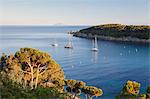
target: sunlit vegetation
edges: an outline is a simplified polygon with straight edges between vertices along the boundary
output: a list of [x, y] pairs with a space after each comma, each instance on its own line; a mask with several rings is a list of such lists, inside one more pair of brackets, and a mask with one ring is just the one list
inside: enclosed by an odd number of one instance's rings
[[142, 25], [129, 25], [113, 24], [105, 24], [103, 25], [99, 25], [95, 26], [80, 30], [80, 31], [74, 34], [76, 36], [78, 36], [79, 33], [84, 34], [88, 35], [86, 36], [94, 35], [103, 36], [114, 37], [118, 38], [122, 37], [120, 38], [127, 37], [133, 38], [144, 39], [149, 39], [150, 27], [150, 26]]
[[28, 87], [24, 88], [23, 87], [20, 83], [19, 85], [18, 83], [11, 80], [5, 75], [0, 74], [0, 95], [1, 99], [70, 99], [71, 96], [73, 96], [69, 93], [64, 92], [60, 92], [59, 89], [55, 88], [50, 87], [52, 88], [46, 87], [47, 88], [40, 86], [39, 85], [36, 89], [30, 90]]
[[92, 86], [85, 86], [82, 88], [82, 92], [86, 95], [85, 96], [90, 98], [88, 99], [92, 99], [95, 95], [97, 97], [102, 95], [103, 93], [104, 92], [100, 89], [96, 87]]
[[81, 87], [82, 89], [85, 85], [85, 83], [81, 81], [73, 80], [65, 80], [65, 83], [67, 92], [69, 92], [73, 94], [73, 97], [79, 96], [81, 93]]
[[[85, 82], [76, 80], [69, 79], [65, 79], [65, 76], [63, 71], [60, 65], [56, 63], [48, 53], [42, 52], [40, 50], [29, 48], [21, 48], [20, 51], [16, 52], [14, 55], [10, 55], [8, 56], [4, 54], [3, 53], [0, 59], [0, 98], [3, 99], [77, 99], [82, 95], [80, 94], [85, 95], [86, 99], [91, 99], [94, 97], [102, 96], [103, 94], [103, 90], [94, 86], [88, 86]], [[133, 81], [127, 81], [127, 83], [123, 86], [122, 90], [118, 96], [115, 97], [118, 99], [137, 99], [135, 98], [142, 99], [149, 99], [150, 97], [150, 87], [149, 85], [145, 93], [139, 94], [141, 85], [137, 82]]]
[[136, 81], [129, 81], [131, 80], [127, 81], [126, 85], [124, 86], [121, 94], [126, 95], [132, 95], [137, 96], [139, 93], [140, 87], [140, 83], [134, 82]]
[[38, 85], [41, 85], [45, 87], [47, 86], [52, 87], [56, 86], [58, 88], [63, 89], [64, 82], [63, 84], [64, 79], [64, 75], [63, 71], [59, 65], [47, 54], [49, 53], [45, 53], [35, 49], [27, 48], [21, 48], [20, 51], [16, 52], [15, 55], [11, 55], [9, 56], [3, 55], [1, 59], [1, 64], [2, 69], [1, 70], [3, 74], [7, 75], [10, 79], [19, 83], [23, 85], [24, 88], [28, 86], [30, 86], [31, 89], [36, 89]]
[[131, 80], [127, 81], [127, 82], [123, 87], [121, 93], [115, 98], [120, 99], [149, 99], [150, 97], [150, 86], [148, 86], [146, 93], [142, 94], [139, 94], [140, 90], [140, 85], [141, 87], [140, 83], [133, 81], [129, 81]]
[[[14, 55], [10, 55], [8, 56], [4, 54], [3, 53], [0, 59], [0, 91], [1, 89], [0, 97], [3, 98], [14, 99], [18, 98], [25, 99], [78, 99], [79, 95], [83, 92], [85, 93], [85, 87], [87, 87], [85, 83], [81, 81], [73, 80], [65, 80], [65, 76], [63, 71], [60, 65], [56, 63], [48, 53], [42, 52], [39, 50], [31, 48], [21, 48], [19, 52], [18, 50]], [[94, 96], [101, 96], [102, 94], [102, 90], [95, 87], [92, 88], [94, 89], [86, 89], [89, 90], [89, 94], [88, 92], [85, 94], [89, 95], [90, 99]]]
[[68, 92], [72, 93], [74, 97], [79, 96], [82, 92], [86, 97], [87, 98], [92, 99], [95, 95], [97, 97], [102, 95], [103, 93], [104, 92], [100, 89], [96, 87], [92, 86], [87, 86], [85, 82], [81, 81], [73, 80], [65, 80], [65, 83], [67, 87], [66, 88], [67, 92]]

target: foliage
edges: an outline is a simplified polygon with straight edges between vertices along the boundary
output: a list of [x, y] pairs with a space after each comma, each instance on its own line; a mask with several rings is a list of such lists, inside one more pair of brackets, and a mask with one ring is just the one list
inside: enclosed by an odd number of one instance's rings
[[[64, 73], [60, 66], [47, 54], [49, 53], [42, 52], [36, 49], [28, 48], [21, 48], [20, 51], [16, 52], [15, 55], [3, 56], [1, 58], [0, 64], [1, 64], [3, 68], [0, 70], [3, 72], [12, 80], [17, 82], [23, 85], [25, 87], [23, 88], [30, 86], [31, 89], [36, 89], [38, 85], [48, 87], [56, 87], [63, 90], [64, 80]], [[5, 63], [5, 67], [4, 65]]]
[[71, 87], [83, 88], [85, 86], [85, 82], [81, 81], [80, 81], [69, 79], [70, 80], [65, 80], [65, 85]]
[[140, 87], [140, 83], [133, 81], [128, 80], [124, 87], [123, 88], [122, 93], [120, 94], [126, 95], [130, 95], [137, 96], [139, 93]]
[[[87, 86], [85, 82], [69, 79], [65, 80], [64, 75], [64, 73], [60, 66], [46, 53], [40, 51], [36, 49], [28, 48], [21, 48], [20, 51], [16, 52], [15, 55], [10, 55], [8, 56], [4, 54], [3, 53], [0, 59], [0, 90], [1, 90], [0, 94], [0, 98], [15, 99], [67, 99], [72, 99], [76, 98], [82, 93], [89, 97], [89, 99], [92, 99], [92, 97], [96, 96], [100, 96], [104, 93], [103, 92], [102, 90], [96, 87], [92, 86]], [[123, 87], [123, 88], [120, 94], [115, 98], [120, 99], [137, 99], [135, 98], [142, 99], [149, 99], [150, 97], [150, 87], [149, 85], [147, 89], [145, 94], [139, 94], [140, 88], [140, 83], [133, 81], [129, 80]], [[64, 85], [66, 89], [67, 92], [64, 92]]]
[[22, 85], [15, 82], [14, 82], [7, 77], [6, 75], [0, 74], [0, 88], [1, 92], [0, 93], [0, 97], [3, 99], [70, 99], [71, 95], [68, 93], [61, 92], [56, 88], [51, 88], [37, 87], [36, 89], [32, 90], [28, 89], [30, 88], [26, 88], [24, 89]]
[[141, 94], [137, 97], [140, 99], [146, 99], [146, 94]]
[[146, 98], [149, 99], [150, 97], [150, 84], [147, 88], [146, 93]]
[[79, 96], [81, 93], [81, 87], [82, 89], [85, 85], [85, 83], [81, 81], [74, 80], [70, 79], [71, 80], [65, 80], [65, 86], [68, 86], [66, 88], [67, 92], [69, 92], [73, 94], [74, 94], [73, 98]]
[[86, 95], [88, 95], [90, 99], [92, 99], [92, 97], [97, 96], [101, 96], [103, 94], [102, 90], [96, 87], [92, 86], [86, 86], [86, 83], [81, 81], [73, 80], [66, 80], [65, 82], [66, 86], [68, 86], [66, 89], [67, 91], [75, 94], [75, 96], [77, 96], [81, 94], [81, 92], [85, 94]]
[[147, 91], [145, 92], [150, 93], [150, 84], [147, 88]]
[[149, 99], [150, 98], [150, 94], [149, 89], [150, 91], [150, 86], [147, 87], [146, 93], [142, 94], [139, 94], [140, 88], [140, 83], [133, 81], [128, 80], [126, 84], [124, 85], [122, 90], [120, 94], [116, 96], [116, 99]]
[[117, 37], [115, 38], [124, 37], [128, 37], [142, 39], [149, 39], [150, 27], [150, 26], [142, 25], [129, 25], [113, 24], [103, 24], [105, 25], [100, 25], [91, 27], [84, 29], [80, 30], [80, 31], [74, 34], [75, 36], [79, 34], [77, 33], [80, 33], [88, 35], [95, 35], [102, 36]]
[[86, 95], [88, 95], [90, 99], [92, 99], [92, 97], [97, 96], [95, 97], [100, 96], [103, 94], [103, 91], [100, 89], [96, 87], [92, 86], [86, 86], [82, 88], [82, 92]]
[[7, 55], [6, 56], [3, 52], [2, 55], [0, 59], [0, 69], [1, 69], [6, 65]]
[[140, 83], [133, 81], [128, 80], [125, 85], [124, 85], [120, 95], [119, 95], [115, 98], [120, 99], [124, 98], [122, 97], [127, 98], [132, 98], [136, 99], [137, 95], [138, 96], [140, 88]]

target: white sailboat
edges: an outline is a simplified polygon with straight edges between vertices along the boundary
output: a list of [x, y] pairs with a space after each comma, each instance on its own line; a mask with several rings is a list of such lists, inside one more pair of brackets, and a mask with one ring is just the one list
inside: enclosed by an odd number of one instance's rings
[[72, 35], [69, 31], [68, 36], [68, 42], [64, 47], [64, 48], [68, 48], [72, 49], [73, 48], [72, 39]]
[[97, 38], [96, 35], [93, 41], [93, 46], [92, 51], [93, 51], [97, 52], [98, 50]]
[[56, 39], [53, 44], [50, 45], [56, 47], [58, 46], [58, 42], [57, 44]]

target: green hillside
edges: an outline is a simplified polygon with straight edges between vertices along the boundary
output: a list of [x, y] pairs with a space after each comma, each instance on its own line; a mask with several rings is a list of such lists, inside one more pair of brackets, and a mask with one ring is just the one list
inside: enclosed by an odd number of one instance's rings
[[84, 37], [88, 37], [89, 38], [95, 35], [100, 36], [109, 37], [113, 37], [117, 39], [118, 38], [128, 38], [132, 39], [131, 38], [148, 40], [149, 38], [150, 30], [150, 26], [144, 25], [129, 25], [113, 24], [103, 24], [105, 25], [100, 25], [89, 27], [90, 28], [83, 29], [79, 31], [74, 33], [74, 36]]

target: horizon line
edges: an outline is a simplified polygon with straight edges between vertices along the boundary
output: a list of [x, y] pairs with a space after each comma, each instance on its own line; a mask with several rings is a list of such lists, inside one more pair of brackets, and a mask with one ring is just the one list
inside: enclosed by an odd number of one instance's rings
[[115, 24], [128, 25], [143, 25], [150, 26], [150, 24], [131, 24], [117, 23], [102, 23], [98, 24], [58, 24], [60, 25], [54, 24], [0, 24], [0, 26], [95, 26], [100, 25], [111, 24]]

